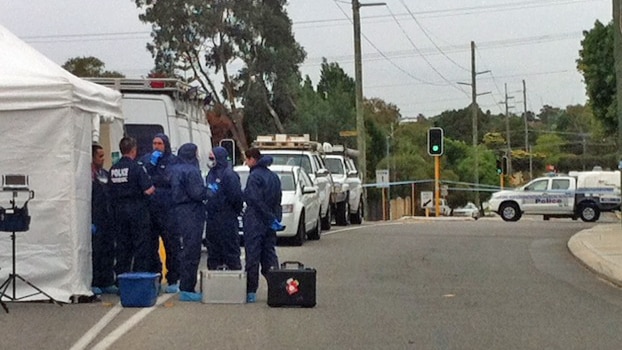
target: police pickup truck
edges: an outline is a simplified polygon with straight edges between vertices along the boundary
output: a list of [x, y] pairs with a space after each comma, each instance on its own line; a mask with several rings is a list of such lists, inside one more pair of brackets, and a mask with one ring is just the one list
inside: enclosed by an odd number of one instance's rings
[[599, 219], [601, 212], [619, 210], [621, 201], [620, 192], [620, 171], [587, 171], [571, 173], [567, 176], [554, 176], [537, 178], [517, 189], [500, 191], [493, 194], [489, 202], [491, 210], [499, 214], [504, 221], [518, 221], [522, 215], [543, 215], [544, 220], [554, 217], [568, 217], [574, 220], [580, 218], [586, 222], [593, 222]]

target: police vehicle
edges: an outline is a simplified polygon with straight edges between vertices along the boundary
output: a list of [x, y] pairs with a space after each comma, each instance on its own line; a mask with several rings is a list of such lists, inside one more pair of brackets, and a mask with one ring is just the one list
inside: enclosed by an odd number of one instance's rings
[[321, 144], [315, 141], [311, 141], [309, 134], [298, 135], [286, 134], [274, 134], [272, 135], [259, 135], [253, 143], [253, 146], [261, 150], [262, 155], [270, 155], [273, 159], [273, 165], [292, 165], [301, 167], [311, 179], [313, 183], [318, 189], [320, 201], [321, 223], [321, 230], [330, 230], [332, 221], [331, 208], [335, 199], [333, 194], [334, 188], [334, 182], [331, 174], [328, 170], [324, 161], [324, 151]]
[[363, 192], [362, 182], [355, 164], [352, 158], [358, 156], [358, 151], [346, 148], [342, 145], [331, 145], [327, 143], [323, 144], [326, 154], [324, 160], [329, 171], [332, 175], [334, 183], [333, 196], [331, 209], [337, 225], [361, 224], [363, 220], [363, 200], [362, 196]]
[[574, 220], [580, 218], [586, 222], [593, 222], [598, 220], [602, 212], [619, 210], [621, 201], [620, 194], [620, 171], [588, 171], [571, 173], [567, 176], [558, 176], [540, 177], [517, 189], [500, 191], [493, 194], [489, 202], [491, 210], [500, 215], [504, 221], [518, 221], [522, 215], [543, 215], [544, 220], [554, 217], [568, 217]]

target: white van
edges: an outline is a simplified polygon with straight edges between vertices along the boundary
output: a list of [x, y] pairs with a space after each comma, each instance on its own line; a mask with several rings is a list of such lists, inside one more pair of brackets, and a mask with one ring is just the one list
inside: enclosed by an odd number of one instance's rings
[[191, 142], [198, 145], [201, 170], [204, 175], [208, 173], [207, 160], [212, 148], [211, 130], [204, 112], [202, 101], [198, 96], [195, 89], [175, 79], [161, 79], [89, 78], [90, 81], [118, 90], [123, 94], [122, 103], [122, 108], [124, 119], [124, 130], [126, 135], [131, 136], [138, 140], [138, 158], [151, 151], [153, 136], [158, 133], [165, 133], [169, 138], [171, 145], [172, 151], [175, 155], [179, 147], [185, 143]]

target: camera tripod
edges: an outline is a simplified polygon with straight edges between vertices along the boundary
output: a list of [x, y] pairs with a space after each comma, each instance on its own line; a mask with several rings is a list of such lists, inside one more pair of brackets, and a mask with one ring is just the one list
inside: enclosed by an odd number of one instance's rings
[[[60, 306], [63, 306], [51, 296], [30, 282], [20, 275], [16, 273], [16, 231], [11, 231], [12, 249], [12, 273], [10, 273], [8, 278], [0, 286], [0, 305], [7, 313], [9, 312], [7, 304], [1, 299], [6, 298], [11, 301], [17, 301], [36, 295], [41, 294], [47, 297], [52, 302]], [[16, 287], [17, 279], [18, 279], [37, 291], [37, 292], [16, 298]], [[13, 191], [13, 197], [11, 201], [12, 209], [15, 213], [16, 205], [17, 191]], [[8, 295], [6, 292], [10, 285], [12, 285], [12, 296]], [[34, 198], [34, 191], [29, 191], [29, 200]]]

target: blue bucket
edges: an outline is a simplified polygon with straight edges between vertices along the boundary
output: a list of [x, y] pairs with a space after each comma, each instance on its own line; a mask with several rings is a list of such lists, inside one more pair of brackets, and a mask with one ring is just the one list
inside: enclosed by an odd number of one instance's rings
[[141, 272], [134, 272], [130, 273], [124, 273], [118, 276], [120, 297], [121, 303], [123, 307], [150, 307], [155, 305], [157, 299], [159, 287], [159, 273]]

